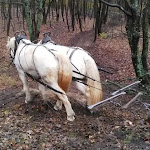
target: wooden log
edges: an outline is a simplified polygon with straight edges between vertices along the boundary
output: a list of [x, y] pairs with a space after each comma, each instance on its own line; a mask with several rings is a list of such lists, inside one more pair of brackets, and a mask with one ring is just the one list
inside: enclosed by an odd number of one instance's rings
[[137, 100], [138, 97], [144, 94], [141, 93], [143, 92], [138, 92], [138, 94], [126, 104], [121, 108], [123, 108], [127, 109], [131, 103], [132, 103]]

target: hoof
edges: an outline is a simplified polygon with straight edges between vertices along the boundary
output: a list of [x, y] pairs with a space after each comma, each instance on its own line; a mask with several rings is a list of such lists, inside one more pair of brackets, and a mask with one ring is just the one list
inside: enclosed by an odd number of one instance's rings
[[33, 100], [30, 99], [25, 99], [25, 103], [27, 104]]
[[25, 99], [25, 103], [28, 104], [30, 102], [26, 100]]
[[58, 106], [55, 105], [54, 108], [54, 110], [58, 111], [59, 110]]
[[63, 108], [56, 105], [54, 106], [54, 110], [56, 110], [57, 111], [62, 109]]
[[70, 121], [74, 121], [75, 119], [75, 117], [73, 116], [67, 116], [67, 120]]

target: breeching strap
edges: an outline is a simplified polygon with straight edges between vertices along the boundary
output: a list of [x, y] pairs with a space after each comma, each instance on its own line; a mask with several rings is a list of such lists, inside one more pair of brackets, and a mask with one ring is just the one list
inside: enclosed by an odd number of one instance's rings
[[85, 83], [85, 82], [78, 80], [74, 80], [85, 85], [93, 88], [98, 90], [102, 91], [102, 89], [97, 88], [88, 84]]
[[81, 73], [80, 72], [76, 66], [71, 62], [71, 66], [72, 64], [78, 71], [73, 70], [73, 72], [83, 76], [97, 82], [102, 83], [92, 78]]
[[83, 74], [77, 71], [72, 70], [74, 71], [73, 72], [83, 76], [92, 80], [97, 82], [102, 83], [94, 79]]

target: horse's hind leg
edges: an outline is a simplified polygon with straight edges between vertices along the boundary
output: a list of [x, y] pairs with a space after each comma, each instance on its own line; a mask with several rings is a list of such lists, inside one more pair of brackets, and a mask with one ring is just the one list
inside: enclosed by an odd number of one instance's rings
[[[67, 115], [67, 120], [72, 121], [76, 118], [74, 117], [75, 115], [74, 111], [72, 109], [71, 104], [68, 99], [66, 95], [60, 94], [57, 93], [58, 97], [63, 103], [65, 107]], [[65, 94], [64, 91], [63, 93]]]
[[66, 110], [67, 116], [67, 120], [72, 121], [76, 118], [75, 117], [74, 118], [75, 114], [71, 106], [71, 104], [68, 99], [65, 92], [56, 84], [51, 84], [51, 88], [52, 87], [57, 90], [63, 93], [64, 94], [61, 94], [57, 92], [52, 91], [55, 93], [53, 94], [56, 94], [60, 101], [61, 102], [64, 104]]
[[19, 71], [19, 76], [23, 84], [23, 90], [25, 93], [26, 94], [25, 103], [29, 103], [27, 102], [31, 101], [31, 96], [27, 82], [25, 74], [23, 71]]
[[83, 84], [76, 81], [74, 81], [75, 85], [78, 90], [82, 92], [82, 95], [83, 93], [86, 97], [87, 96], [86, 93], [86, 89], [87, 87]]
[[41, 84], [38, 84], [39, 91], [40, 91], [42, 95], [42, 99], [45, 100], [46, 98], [45, 94], [46, 95], [45, 87]]

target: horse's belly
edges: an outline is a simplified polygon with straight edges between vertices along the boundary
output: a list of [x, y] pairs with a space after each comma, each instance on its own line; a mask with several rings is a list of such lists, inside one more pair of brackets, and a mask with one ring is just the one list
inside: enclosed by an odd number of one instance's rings
[[40, 78], [40, 76], [38, 72], [34, 70], [28, 70], [27, 73], [31, 75], [33, 77], [37, 79], [38, 78]]

